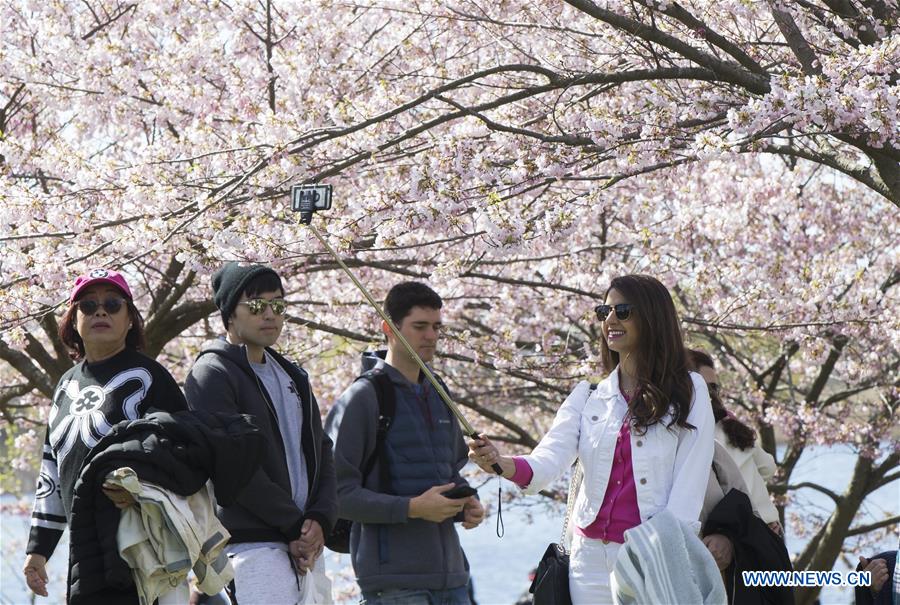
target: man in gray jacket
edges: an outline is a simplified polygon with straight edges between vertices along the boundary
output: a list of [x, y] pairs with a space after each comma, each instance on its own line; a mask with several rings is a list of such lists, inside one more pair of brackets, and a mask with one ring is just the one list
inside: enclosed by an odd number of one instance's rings
[[[466, 605], [470, 603], [467, 587], [469, 580], [468, 566], [453, 522], [460, 521], [467, 530], [476, 526], [484, 519], [484, 509], [476, 497], [450, 499], [441, 494], [465, 482], [458, 473], [467, 462], [467, 449], [457, 421], [384, 321], [382, 327], [387, 340], [387, 352], [363, 355], [363, 372], [386, 374], [393, 388], [395, 410], [373, 471], [363, 476], [366, 464], [376, 452], [376, 437], [379, 420], [379, 403], [374, 380], [358, 379], [343, 393], [326, 418], [326, 430], [335, 442], [335, 465], [338, 484], [339, 516], [354, 521], [350, 537], [351, 559], [366, 605], [388, 605], [392, 603]], [[432, 361], [442, 326], [440, 296], [426, 285], [413, 281], [395, 285], [386, 297], [384, 309], [424, 362]]]
[[324, 541], [336, 519], [336, 493], [331, 441], [323, 432], [320, 412], [305, 371], [272, 349], [282, 332], [286, 307], [281, 279], [273, 269], [262, 265], [243, 266], [229, 262], [213, 276], [214, 297], [228, 335], [205, 344], [184, 384], [189, 408], [252, 415], [253, 422], [266, 437], [268, 445], [259, 468], [233, 506], [217, 508], [217, 515], [232, 537], [228, 549], [235, 571], [234, 594], [239, 605], [266, 603], [298, 603], [302, 584], [322, 552]]

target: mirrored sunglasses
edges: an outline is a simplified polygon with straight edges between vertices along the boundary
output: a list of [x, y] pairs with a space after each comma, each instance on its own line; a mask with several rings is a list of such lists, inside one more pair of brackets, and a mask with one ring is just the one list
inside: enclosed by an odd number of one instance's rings
[[240, 302], [237, 304], [245, 305], [253, 316], [263, 314], [267, 306], [271, 307], [274, 314], [278, 316], [284, 315], [287, 304], [285, 300], [281, 299], [268, 300], [264, 299], [253, 299]]

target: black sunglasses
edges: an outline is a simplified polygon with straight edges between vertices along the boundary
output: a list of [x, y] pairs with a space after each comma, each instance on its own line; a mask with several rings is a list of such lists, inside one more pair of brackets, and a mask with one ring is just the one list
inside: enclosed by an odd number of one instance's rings
[[258, 315], [263, 314], [267, 306], [271, 307], [274, 314], [280, 316], [285, 313], [287, 304], [285, 300], [281, 299], [268, 300], [264, 299], [252, 299], [238, 303], [246, 306], [252, 315]]
[[613, 310], [615, 311], [616, 318], [621, 321], [625, 321], [629, 318], [634, 307], [635, 306], [627, 302], [614, 305], [602, 304], [597, 305], [594, 310], [597, 316], [600, 321], [605, 321]]
[[108, 315], [115, 315], [123, 307], [125, 300], [121, 298], [111, 298], [105, 299], [102, 303], [93, 299], [82, 299], [77, 302], [78, 308], [82, 314], [89, 316], [94, 315], [98, 310], [102, 306]]

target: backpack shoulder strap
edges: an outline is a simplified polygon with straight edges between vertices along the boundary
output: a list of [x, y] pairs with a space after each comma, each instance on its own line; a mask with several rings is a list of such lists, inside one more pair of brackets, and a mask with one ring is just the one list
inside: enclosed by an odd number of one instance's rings
[[369, 377], [375, 387], [379, 410], [378, 424], [376, 434], [378, 440], [383, 441], [393, 421], [396, 411], [396, 396], [393, 383], [387, 373], [379, 370], [380, 371], [373, 371]]
[[378, 415], [376, 429], [376, 441], [372, 456], [367, 460], [363, 470], [363, 482], [368, 477], [383, 452], [384, 443], [388, 432], [393, 422], [396, 410], [396, 397], [392, 381], [385, 371], [377, 369], [373, 369], [366, 372], [358, 377], [357, 380], [366, 380], [370, 382], [375, 390], [378, 407]]

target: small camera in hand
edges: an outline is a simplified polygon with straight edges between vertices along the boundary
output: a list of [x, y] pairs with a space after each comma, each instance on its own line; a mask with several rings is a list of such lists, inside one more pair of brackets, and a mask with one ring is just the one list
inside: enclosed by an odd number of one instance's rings
[[292, 210], [296, 212], [300, 212], [300, 221], [305, 224], [310, 224], [314, 213], [318, 211], [327, 210], [331, 208], [332, 195], [332, 186], [320, 184], [308, 184], [306, 185], [292, 185], [291, 190]]

